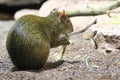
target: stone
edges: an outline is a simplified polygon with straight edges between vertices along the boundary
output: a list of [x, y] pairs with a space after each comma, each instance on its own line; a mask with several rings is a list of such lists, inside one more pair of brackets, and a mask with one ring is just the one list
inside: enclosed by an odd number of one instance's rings
[[[13, 17], [13, 16], [15, 13], [17, 11], [21, 9], [27, 8], [32, 9], [39, 9], [41, 6], [46, 0], [0, 0], [0, 13], [5, 13], [6, 15], [5, 16], [9, 15]], [[1, 18], [0, 19], [1, 19], [10, 19], [5, 17], [5, 18], [4, 17], [4, 16]]]

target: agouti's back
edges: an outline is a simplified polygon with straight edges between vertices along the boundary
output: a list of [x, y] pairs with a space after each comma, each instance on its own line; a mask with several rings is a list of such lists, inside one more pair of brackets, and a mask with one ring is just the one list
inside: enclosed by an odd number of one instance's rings
[[47, 56], [48, 57], [50, 46], [49, 40], [45, 33], [44, 28], [42, 27], [48, 26], [43, 24], [42, 25], [42, 21], [44, 18], [42, 19], [37, 16], [27, 15], [29, 16], [25, 16], [19, 19], [14, 25], [10, 31], [8, 35], [7, 42], [7, 48], [10, 56], [13, 62], [16, 67], [24, 69], [31, 68], [39, 68], [43, 66], [46, 61]]

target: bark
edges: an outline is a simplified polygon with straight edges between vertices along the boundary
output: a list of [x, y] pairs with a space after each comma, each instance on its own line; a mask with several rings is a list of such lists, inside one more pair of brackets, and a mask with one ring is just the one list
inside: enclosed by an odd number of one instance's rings
[[89, 7], [88, 7], [85, 9], [80, 9], [70, 10], [66, 10], [66, 15], [70, 17], [79, 16], [93, 16], [107, 13], [108, 12], [111, 10], [115, 9], [119, 7], [120, 7], [120, 1], [119, 0], [115, 2], [114, 2], [103, 7], [99, 7], [95, 8], [97, 7], [91, 7], [93, 8]]

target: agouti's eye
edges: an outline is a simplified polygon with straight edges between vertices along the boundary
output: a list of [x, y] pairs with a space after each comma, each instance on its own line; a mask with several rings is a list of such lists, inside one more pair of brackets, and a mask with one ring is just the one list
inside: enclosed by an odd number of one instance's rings
[[69, 23], [69, 20], [67, 20], [67, 23]]

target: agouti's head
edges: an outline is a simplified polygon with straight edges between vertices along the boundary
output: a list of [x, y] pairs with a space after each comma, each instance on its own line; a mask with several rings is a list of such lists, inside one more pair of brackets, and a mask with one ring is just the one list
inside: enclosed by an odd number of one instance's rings
[[52, 16], [56, 17], [60, 24], [64, 25], [60, 27], [63, 27], [64, 26], [65, 31], [63, 31], [63, 34], [65, 34], [73, 32], [73, 26], [69, 18], [65, 15], [65, 11], [63, 9], [63, 12], [59, 12], [57, 9], [53, 9], [50, 14], [50, 15], [54, 15]]

